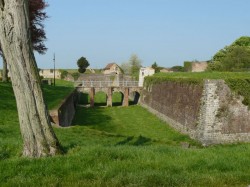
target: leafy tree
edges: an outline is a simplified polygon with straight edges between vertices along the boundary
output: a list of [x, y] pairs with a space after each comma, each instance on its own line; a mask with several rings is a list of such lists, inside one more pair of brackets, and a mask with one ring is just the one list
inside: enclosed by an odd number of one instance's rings
[[128, 75], [132, 73], [131, 72], [130, 64], [126, 62], [125, 62], [120, 65], [122, 66], [120, 66], [124, 74]]
[[78, 72], [80, 73], [84, 73], [85, 72], [87, 67], [90, 65], [86, 58], [84, 57], [80, 57], [82, 58], [79, 58], [77, 62], [78, 68]]
[[156, 69], [158, 66], [156, 62], [155, 62], [150, 66], [154, 69]]
[[75, 81], [80, 77], [80, 74], [78, 72], [74, 72], [71, 74]]
[[163, 67], [159, 67], [157, 63], [155, 61], [151, 66], [155, 71], [155, 73], [159, 73], [162, 68], [163, 70]]
[[171, 70], [174, 72], [184, 72], [184, 67], [182, 66], [174, 66], [170, 68], [172, 69]]
[[141, 61], [136, 54], [132, 54], [129, 60], [130, 71], [132, 76], [137, 79], [139, 79], [139, 71], [142, 66], [141, 64], [143, 63]]
[[[184, 71], [187, 72], [191, 72], [192, 70], [192, 61], [184, 61]], [[173, 67], [172, 66], [172, 68], [173, 68]]]
[[226, 46], [226, 47], [218, 51], [214, 56], [208, 66], [208, 70], [213, 71], [242, 71], [249, 70], [250, 68], [250, 61], [249, 57], [250, 49], [250, 37], [246, 36], [243, 36], [234, 41], [230, 46]]
[[44, 29], [44, 25], [42, 22], [48, 17], [45, 11], [43, 10], [49, 5], [43, 0], [29, 0], [30, 22], [31, 34], [31, 38], [33, 49], [34, 50], [38, 52], [39, 54], [43, 54], [47, 51], [47, 47], [46, 49], [44, 42], [47, 38], [46, 39], [46, 34]]
[[[44, 42], [46, 39], [46, 35], [44, 30], [44, 26], [42, 23], [47, 17], [46, 12], [44, 12], [44, 9], [48, 6], [46, 2], [43, 0], [29, 0], [29, 18], [31, 34], [31, 38], [33, 49], [34, 50], [38, 52], [39, 54], [43, 54], [45, 53], [47, 49], [45, 46]], [[3, 58], [3, 75], [2, 73], [3, 80], [1, 81], [6, 82], [8, 79], [8, 75], [7, 77], [8, 72], [7, 67], [7, 63], [3, 53], [2, 54], [1, 46], [0, 48], [0, 56], [4, 57]]]
[[69, 72], [65, 70], [61, 70], [61, 76], [60, 74], [61, 79], [62, 79], [66, 78], [69, 73], [67, 73]]
[[232, 46], [241, 46], [250, 47], [250, 37], [246, 36], [243, 36], [237, 39], [237, 40], [233, 42]]
[[39, 157], [53, 155], [61, 152], [59, 142], [55, 135], [50, 123], [48, 112], [45, 105], [38, 72], [37, 66], [33, 52], [29, 27], [30, 24], [29, 19], [28, 0], [0, 0], [0, 42], [3, 53], [9, 66], [9, 70], [12, 76], [12, 85], [16, 100], [20, 126], [23, 142], [23, 155], [29, 157]]
[[221, 61], [222, 70], [227, 71], [239, 71], [250, 70], [250, 48], [249, 48], [242, 46], [232, 46], [230, 50]]

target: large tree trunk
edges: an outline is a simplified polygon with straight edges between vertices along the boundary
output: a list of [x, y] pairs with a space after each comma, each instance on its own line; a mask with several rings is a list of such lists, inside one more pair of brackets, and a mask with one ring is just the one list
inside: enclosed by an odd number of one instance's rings
[[8, 74], [7, 63], [5, 58], [3, 54], [3, 65], [2, 78], [2, 82], [7, 82], [8, 80]]
[[28, 8], [28, 0], [0, 0], [0, 40], [3, 52], [8, 64], [14, 92], [16, 99], [21, 132], [24, 144], [23, 155], [30, 157], [37, 157], [54, 155], [60, 152], [60, 146], [51, 126], [47, 110], [45, 105], [41, 88], [39, 75], [30, 40]]

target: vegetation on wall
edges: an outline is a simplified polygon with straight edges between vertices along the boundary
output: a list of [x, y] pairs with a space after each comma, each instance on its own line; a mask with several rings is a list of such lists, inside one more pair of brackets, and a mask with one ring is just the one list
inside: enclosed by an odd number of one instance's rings
[[246, 79], [236, 79], [230, 78], [225, 80], [227, 84], [230, 88], [232, 90], [237, 94], [241, 95], [245, 99], [243, 99], [242, 103], [247, 106], [250, 107], [250, 78]]
[[144, 86], [149, 87], [154, 84], [158, 84], [163, 82], [172, 81], [180, 83], [188, 84], [203, 85], [203, 81], [206, 79], [220, 79], [225, 80], [226, 84], [230, 87], [231, 90], [240, 95], [244, 97], [243, 104], [244, 104], [250, 107], [250, 73], [244, 72], [211, 72], [193, 73], [189, 73], [185, 72], [186, 73], [160, 73], [145, 78]]

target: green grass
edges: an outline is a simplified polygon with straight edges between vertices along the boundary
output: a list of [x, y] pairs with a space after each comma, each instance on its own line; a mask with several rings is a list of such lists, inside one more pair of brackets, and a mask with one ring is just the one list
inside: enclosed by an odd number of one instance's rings
[[[175, 131], [163, 122], [139, 106], [98, 108], [89, 109], [85, 108], [78, 108], [73, 127], [67, 128], [56, 128], [55, 131], [65, 151], [64, 155], [47, 158], [37, 159], [30, 159], [21, 157], [22, 144], [17, 117], [15, 102], [11, 86], [7, 84], [0, 83], [0, 182], [0, 186], [149, 186], [147, 187], [157, 186], [246, 186], [250, 184], [250, 144], [245, 144], [221, 145], [204, 148], [200, 147], [196, 142], [181, 134]], [[188, 149], [182, 147], [180, 142], [188, 142], [193, 146]], [[50, 94], [50, 92], [45, 92], [45, 95]], [[54, 88], [48, 86], [48, 90]]]
[[48, 107], [48, 109], [52, 109], [58, 107], [62, 100], [62, 98], [64, 98], [71, 93], [74, 89], [73, 82], [70, 82], [62, 80], [56, 79], [56, 86], [50, 85], [43, 85], [44, 96], [46, 103]]
[[[106, 95], [104, 92], [98, 92], [96, 93], [95, 94], [94, 100], [95, 102], [95, 106], [105, 106], [107, 105], [106, 98], [107, 100]], [[121, 106], [122, 104], [121, 93], [117, 92], [114, 92], [112, 96], [112, 100], [113, 106]], [[90, 103], [90, 99], [89, 94], [85, 93], [81, 93], [80, 98], [79, 104], [85, 105]]]

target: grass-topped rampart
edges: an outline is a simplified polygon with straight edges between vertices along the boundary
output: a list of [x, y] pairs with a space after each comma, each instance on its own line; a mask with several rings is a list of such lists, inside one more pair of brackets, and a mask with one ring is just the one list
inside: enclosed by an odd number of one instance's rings
[[188, 72], [184, 72], [180, 73], [158, 73], [153, 76], [146, 77], [145, 80], [144, 85], [147, 87], [151, 85], [169, 81], [172, 81], [181, 83], [196, 84], [203, 85], [203, 81], [207, 79], [220, 79], [225, 80], [225, 81], [232, 91], [244, 97], [243, 104], [250, 106], [250, 72], [203, 72], [199, 73], [193, 72], [194, 73]]

